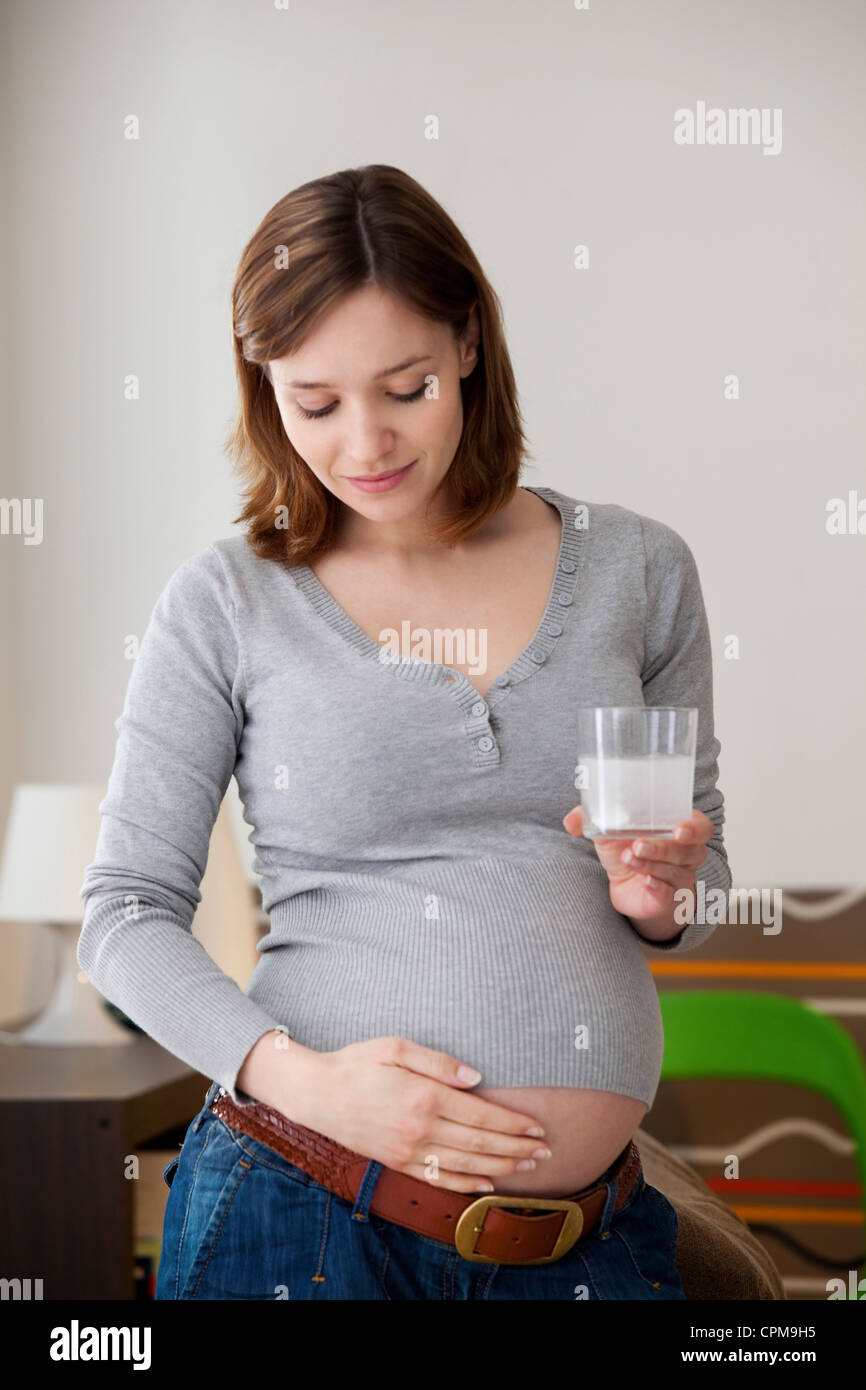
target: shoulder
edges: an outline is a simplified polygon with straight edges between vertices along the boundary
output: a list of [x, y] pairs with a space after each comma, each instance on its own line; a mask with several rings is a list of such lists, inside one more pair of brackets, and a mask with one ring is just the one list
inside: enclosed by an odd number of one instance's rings
[[624, 557], [630, 555], [648, 563], [664, 565], [676, 561], [681, 561], [690, 555], [689, 547], [683, 537], [667, 523], [617, 503], [600, 503], [572, 496], [552, 488], [540, 488], [539, 491], [555, 499], [577, 530], [584, 530], [597, 545], [601, 543], [608, 554], [608, 547], [615, 547], [614, 553]]
[[217, 539], [185, 559], [170, 572], [164, 591], [192, 599], [198, 598], [203, 602], [208, 599], [221, 605], [236, 603], [239, 595], [256, 579], [263, 579], [266, 567], [275, 563], [263, 559], [256, 554], [244, 536], [239, 535]]
[[175, 565], [164, 580], [155, 608], [163, 622], [181, 624], [186, 630], [192, 625], [212, 629], [216, 626], [234, 626], [237, 607], [237, 578], [242, 562], [238, 552], [241, 544], [247, 544], [242, 538], [232, 537], [218, 540], [200, 549]]

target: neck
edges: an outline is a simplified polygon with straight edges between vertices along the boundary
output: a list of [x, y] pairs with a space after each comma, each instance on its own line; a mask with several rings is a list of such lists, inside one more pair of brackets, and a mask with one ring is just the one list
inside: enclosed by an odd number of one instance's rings
[[476, 555], [489, 543], [530, 523], [538, 502], [534, 495], [519, 486], [509, 502], [492, 516], [467, 540], [448, 545], [434, 539], [430, 536], [429, 521], [438, 518], [444, 511], [444, 505], [435, 493], [426, 507], [420, 508], [408, 516], [394, 521], [372, 521], [345, 505], [341, 509], [334, 548], [345, 554], [368, 555], [402, 564], [408, 567], [436, 563], [444, 559], [454, 561]]

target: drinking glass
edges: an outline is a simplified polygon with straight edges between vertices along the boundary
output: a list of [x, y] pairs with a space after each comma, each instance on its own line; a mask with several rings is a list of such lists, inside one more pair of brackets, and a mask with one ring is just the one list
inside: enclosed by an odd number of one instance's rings
[[671, 838], [675, 826], [692, 815], [698, 709], [685, 707], [586, 707], [577, 710], [577, 761], [575, 786], [580, 792], [584, 835], [591, 839]]

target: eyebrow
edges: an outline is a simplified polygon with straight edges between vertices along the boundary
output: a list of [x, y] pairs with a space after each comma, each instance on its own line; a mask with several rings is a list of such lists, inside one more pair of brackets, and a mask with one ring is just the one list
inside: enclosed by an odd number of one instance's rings
[[[420, 362], [432, 360], [432, 355], [411, 357], [376, 374], [373, 379], [377, 381], [398, 373]], [[280, 381], [278, 385], [302, 390], [323, 389], [335, 389], [331, 383], [296, 380]]]

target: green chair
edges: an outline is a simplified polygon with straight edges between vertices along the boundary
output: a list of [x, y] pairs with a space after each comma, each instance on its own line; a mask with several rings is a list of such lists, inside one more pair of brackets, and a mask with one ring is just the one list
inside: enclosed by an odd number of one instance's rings
[[743, 1078], [792, 1084], [818, 1091], [839, 1108], [855, 1142], [856, 1162], [864, 1211], [866, 1217], [866, 1065], [850, 1033], [833, 1018], [798, 999], [755, 991], [659, 991], [665, 1038], [662, 1079], [708, 1077]]

